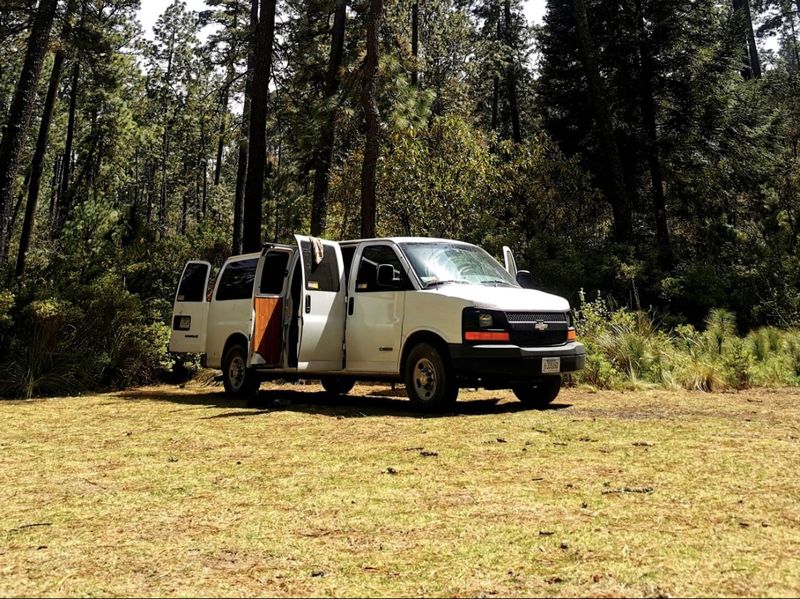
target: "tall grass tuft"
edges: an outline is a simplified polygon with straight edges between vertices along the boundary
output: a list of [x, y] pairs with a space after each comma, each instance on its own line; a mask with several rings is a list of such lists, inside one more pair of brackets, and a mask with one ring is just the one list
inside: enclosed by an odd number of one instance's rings
[[643, 311], [632, 312], [625, 309], [613, 309], [600, 297], [588, 303], [581, 293], [581, 304], [575, 314], [576, 325], [582, 341], [587, 345], [587, 368], [573, 377], [574, 381], [602, 388], [616, 388], [646, 385], [702, 391], [742, 390], [754, 386], [800, 385], [800, 336], [798, 332], [769, 327], [750, 332], [745, 338], [738, 336], [735, 314], [723, 309], [714, 309], [708, 314], [703, 331], [688, 325], [680, 325], [671, 330], [661, 330], [652, 315]]

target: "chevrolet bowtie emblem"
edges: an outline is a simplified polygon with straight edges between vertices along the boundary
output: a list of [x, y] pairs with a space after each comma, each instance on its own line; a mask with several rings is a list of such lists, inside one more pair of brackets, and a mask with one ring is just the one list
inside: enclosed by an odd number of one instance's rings
[[535, 322], [534, 328], [538, 331], [542, 331], [546, 330], [550, 327], [547, 323], [539, 321], [541, 322]]

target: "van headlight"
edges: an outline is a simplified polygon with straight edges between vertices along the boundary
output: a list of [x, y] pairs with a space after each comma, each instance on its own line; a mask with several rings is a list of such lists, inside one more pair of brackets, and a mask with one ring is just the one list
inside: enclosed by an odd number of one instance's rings
[[506, 321], [505, 314], [501, 311], [476, 308], [465, 308], [462, 315], [462, 323], [463, 341], [468, 343], [483, 342], [510, 342], [510, 335], [508, 329], [508, 325]]
[[489, 313], [480, 313], [478, 316], [478, 324], [480, 328], [492, 328], [494, 323], [493, 315]]

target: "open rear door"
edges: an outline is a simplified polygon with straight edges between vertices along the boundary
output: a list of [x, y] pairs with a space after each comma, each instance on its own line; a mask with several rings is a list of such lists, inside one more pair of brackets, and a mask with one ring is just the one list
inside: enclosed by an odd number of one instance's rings
[[298, 353], [298, 370], [305, 370], [315, 372], [325, 372], [343, 369], [345, 322], [345, 279], [341, 249], [336, 242], [295, 235], [300, 251], [302, 283], [300, 297], [300, 337]]
[[169, 345], [169, 351], [177, 353], [204, 353], [206, 349], [206, 334], [209, 305], [206, 294], [211, 268], [210, 263], [203, 261], [191, 261], [186, 263], [180, 279], [174, 303], [171, 335]]
[[503, 246], [504, 265], [506, 270], [514, 277], [516, 277], [518, 271], [514, 256], [512, 250], [507, 246]]

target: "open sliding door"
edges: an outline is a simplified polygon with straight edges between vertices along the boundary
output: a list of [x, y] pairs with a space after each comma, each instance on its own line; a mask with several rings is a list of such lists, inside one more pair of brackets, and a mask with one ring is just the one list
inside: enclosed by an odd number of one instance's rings
[[284, 323], [283, 312], [287, 290], [288, 268], [292, 254], [289, 249], [269, 249], [261, 259], [256, 282], [253, 303], [255, 317], [253, 333], [251, 339], [252, 349], [249, 366], [282, 367], [282, 353], [284, 334]]

